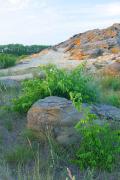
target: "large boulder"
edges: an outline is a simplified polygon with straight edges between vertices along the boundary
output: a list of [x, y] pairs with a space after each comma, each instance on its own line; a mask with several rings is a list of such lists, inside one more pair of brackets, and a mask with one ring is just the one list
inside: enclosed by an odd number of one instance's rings
[[83, 113], [79, 113], [72, 104], [72, 102], [64, 98], [52, 96], [41, 100], [38, 100], [31, 108], [28, 112], [27, 116], [28, 124], [27, 123], [28, 128], [39, 131], [40, 133], [45, 134], [49, 128], [51, 131], [56, 139], [57, 139], [59, 143], [66, 144], [66, 143], [70, 144], [76, 141], [77, 141], [77, 133], [74, 127], [77, 122], [83, 117]]
[[58, 142], [58, 143], [66, 145], [76, 143], [79, 139], [80, 141], [80, 136], [76, 131], [74, 127], [75, 127], [76, 123], [80, 121], [84, 116], [84, 109], [89, 107], [91, 112], [97, 115], [98, 119], [99, 120], [95, 121], [101, 125], [108, 120], [111, 124], [111, 121], [115, 121], [120, 122], [120, 109], [109, 105], [94, 105], [88, 106], [87, 104], [83, 104], [81, 112], [78, 112], [73, 105], [71, 101], [64, 98], [52, 96], [51, 97], [47, 97], [44, 99], [39, 100], [32, 106], [28, 112], [27, 117], [28, 122], [27, 126], [31, 129], [39, 132], [42, 136], [47, 134], [48, 132], [52, 133], [53, 137], [55, 137]]

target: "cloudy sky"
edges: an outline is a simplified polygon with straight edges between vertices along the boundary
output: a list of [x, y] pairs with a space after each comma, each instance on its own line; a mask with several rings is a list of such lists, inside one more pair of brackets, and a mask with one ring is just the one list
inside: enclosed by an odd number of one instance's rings
[[16, 43], [31, 44], [55, 44], [65, 40], [74, 34], [82, 32], [90, 29], [99, 28], [103, 28], [111, 25], [114, 23], [120, 23], [120, 0], [61, 0], [0, 0], [0, 44]]

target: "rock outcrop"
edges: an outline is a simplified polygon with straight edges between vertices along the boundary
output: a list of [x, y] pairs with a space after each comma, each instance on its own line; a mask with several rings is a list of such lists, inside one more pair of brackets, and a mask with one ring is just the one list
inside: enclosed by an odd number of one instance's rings
[[57, 45], [56, 47], [59, 48], [64, 48], [66, 53], [68, 50], [70, 53], [71, 59], [80, 60], [92, 58], [97, 58], [95, 57], [101, 56], [105, 54], [111, 53], [112, 54], [116, 54], [120, 52], [120, 24], [114, 24], [114, 25], [106, 29], [98, 30], [100, 29], [91, 30], [84, 33], [81, 33], [74, 36], [68, 40], [64, 42]]
[[[27, 117], [28, 122], [27, 127], [36, 131], [37, 131], [43, 135], [47, 135], [46, 134], [49, 130], [56, 139], [58, 143], [66, 145], [68, 144], [72, 144], [76, 142], [80, 139], [80, 135], [78, 135], [74, 127], [78, 121], [79, 122], [84, 116], [84, 111], [78, 112], [72, 104], [72, 102], [64, 98], [52, 96], [51, 97], [47, 97], [44, 99], [38, 100], [31, 108], [28, 112]], [[115, 120], [120, 123], [120, 109], [107, 105], [91, 105], [93, 106], [89, 107], [91, 109], [91, 113], [94, 113], [99, 117], [97, 121], [99, 124], [104, 123], [105, 119], [111, 122], [111, 120]], [[85, 108], [89, 106], [86, 104], [83, 104], [84, 109]]]

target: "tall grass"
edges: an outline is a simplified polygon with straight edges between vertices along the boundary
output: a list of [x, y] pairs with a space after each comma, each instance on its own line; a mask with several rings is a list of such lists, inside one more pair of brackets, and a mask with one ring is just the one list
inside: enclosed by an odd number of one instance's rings
[[101, 95], [100, 100], [101, 98], [101, 103], [104, 103], [112, 105], [118, 107], [120, 107], [120, 76], [106, 76], [102, 77], [99, 81], [99, 86], [101, 86]]
[[106, 77], [102, 77], [101, 81], [101, 85], [103, 89], [108, 89], [109, 90], [110, 89], [116, 91], [120, 91], [120, 77], [118, 76], [104, 76]]

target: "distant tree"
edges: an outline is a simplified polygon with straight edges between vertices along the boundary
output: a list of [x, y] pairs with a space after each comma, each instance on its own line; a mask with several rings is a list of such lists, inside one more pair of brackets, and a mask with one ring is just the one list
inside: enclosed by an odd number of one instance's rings
[[10, 44], [6, 45], [0, 45], [0, 53], [11, 54], [18, 56], [25, 55], [30, 55], [34, 53], [37, 53], [44, 49], [49, 47], [50, 46], [42, 45], [37, 45], [25, 46], [21, 44]]

